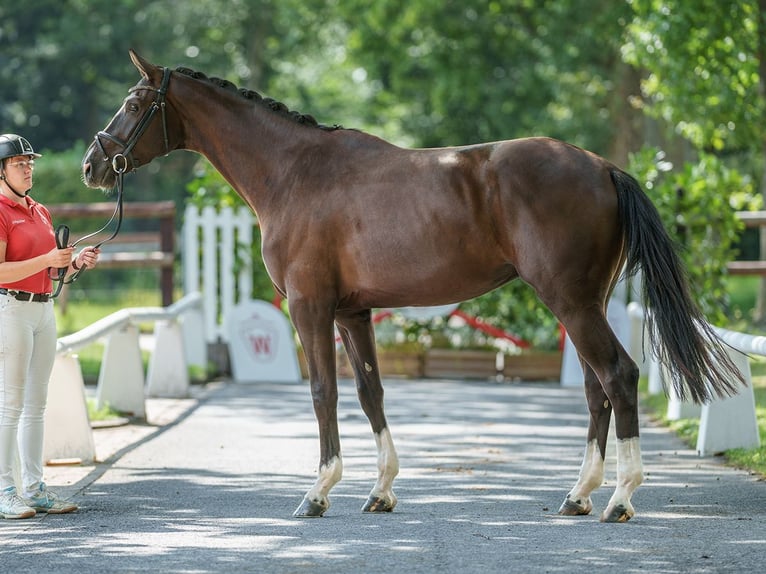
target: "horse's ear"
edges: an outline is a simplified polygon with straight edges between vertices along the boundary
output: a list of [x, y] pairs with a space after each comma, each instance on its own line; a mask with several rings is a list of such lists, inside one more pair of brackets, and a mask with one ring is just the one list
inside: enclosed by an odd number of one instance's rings
[[151, 80], [153, 76], [161, 76], [161, 72], [160, 68], [150, 63], [139, 55], [133, 50], [129, 49], [130, 58], [134, 65], [145, 79]]

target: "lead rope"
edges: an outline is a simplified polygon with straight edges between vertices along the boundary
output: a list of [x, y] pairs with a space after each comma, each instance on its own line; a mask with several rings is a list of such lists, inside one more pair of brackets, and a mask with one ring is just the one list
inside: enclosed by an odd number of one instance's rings
[[[100, 229], [77, 240], [70, 245], [69, 240], [70, 231], [68, 226], [64, 224], [58, 226], [55, 233], [57, 248], [62, 249], [68, 246], [75, 247], [82, 241], [95, 236], [104, 231], [117, 216], [117, 224], [112, 234], [107, 238], [96, 244], [93, 248], [98, 249], [104, 244], [114, 239], [120, 230], [123, 218], [123, 177], [127, 167], [127, 158], [122, 154], [118, 154], [113, 158], [112, 167], [117, 175], [117, 197], [115, 209], [110, 218]], [[66, 274], [68, 267], [56, 269], [55, 276], [52, 268], [48, 270], [49, 277], [58, 283], [51, 297], [54, 298], [58, 297], [64, 285], [74, 282], [86, 268], [84, 264], [67, 279]], [[122, 165], [118, 167], [118, 158], [122, 158]]]

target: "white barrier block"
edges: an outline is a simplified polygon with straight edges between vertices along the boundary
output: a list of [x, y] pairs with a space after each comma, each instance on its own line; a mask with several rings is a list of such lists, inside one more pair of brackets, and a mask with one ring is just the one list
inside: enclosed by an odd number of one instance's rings
[[139, 335], [138, 328], [133, 325], [126, 325], [122, 329], [112, 332], [108, 338], [105, 346], [96, 394], [98, 408], [102, 408], [106, 404], [119, 411], [129, 413], [138, 418], [146, 418], [144, 387], [144, 375], [142, 359], [139, 344]]
[[648, 377], [648, 393], [652, 395], [663, 393], [665, 390], [665, 383], [667, 374], [664, 368], [661, 368], [660, 364], [653, 352], [650, 354]]
[[584, 377], [578, 353], [568, 334], [565, 337], [565, 341], [562, 358], [562, 366], [560, 378], [560, 382], [562, 386], [583, 386], [584, 382]]
[[627, 308], [629, 328], [629, 353], [638, 366], [640, 376], [646, 376], [649, 372], [652, 352], [649, 343], [648, 336], [645, 332], [645, 325], [643, 308], [635, 301], [628, 304]]
[[183, 335], [183, 344], [187, 365], [200, 368], [206, 371], [208, 362], [207, 347], [207, 343], [204, 324], [204, 311], [200, 308], [187, 311], [180, 315], [179, 320]]
[[665, 367], [661, 365], [654, 354], [652, 353], [650, 364], [648, 384], [648, 390], [649, 394], [659, 394], [667, 391], [668, 402], [666, 416], [667, 420], [675, 420], [691, 418], [699, 418], [701, 411], [701, 406], [690, 401], [683, 401], [679, 399], [673, 387], [670, 375]]
[[189, 396], [189, 378], [180, 325], [177, 320], [168, 320], [155, 322], [154, 338], [155, 346], [151, 355], [147, 371], [146, 395], [150, 397], [171, 398], [185, 398]]
[[297, 382], [302, 380], [291, 326], [283, 313], [267, 301], [251, 300], [239, 304], [233, 307], [227, 318], [229, 345], [233, 378], [237, 383], [270, 382]]
[[704, 456], [716, 454], [729, 449], [738, 448], [750, 449], [760, 447], [760, 439], [755, 406], [755, 401], [749, 360], [748, 356], [734, 350], [726, 348], [731, 359], [743, 375], [747, 383], [747, 388], [743, 388], [738, 395], [713, 401], [702, 407], [697, 445], [698, 454]]
[[[620, 301], [616, 297], [611, 297], [607, 307], [607, 321], [624, 348], [628, 351], [630, 340], [630, 327], [626, 305]], [[562, 368], [560, 377], [562, 386], [583, 386], [584, 382], [584, 377], [581, 365], [575, 348], [567, 334], [565, 338], [565, 342], [562, 360]]]
[[667, 420], [675, 420], [693, 418], [699, 418], [701, 414], [702, 409], [701, 405], [688, 401], [683, 401], [678, 398], [671, 382], [668, 385], [668, 404], [666, 416]]
[[55, 359], [48, 390], [47, 406], [44, 417], [44, 427], [43, 458], [45, 462], [58, 459], [79, 459], [83, 462], [89, 463], [95, 461], [95, 447], [87, 409], [82, 372], [77, 355], [57, 354]]

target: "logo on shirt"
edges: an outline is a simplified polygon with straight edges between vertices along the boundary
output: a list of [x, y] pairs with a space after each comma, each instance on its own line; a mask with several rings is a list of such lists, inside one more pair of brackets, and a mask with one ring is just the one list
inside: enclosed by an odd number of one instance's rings
[[14, 220], [13, 219], [12, 224], [16, 225], [19, 224], [24, 223], [27, 221], [24, 219], [17, 219], [19, 220]]

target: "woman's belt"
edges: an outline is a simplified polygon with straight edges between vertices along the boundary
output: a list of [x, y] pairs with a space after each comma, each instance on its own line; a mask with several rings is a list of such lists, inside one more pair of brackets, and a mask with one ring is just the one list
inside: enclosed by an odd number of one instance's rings
[[8, 295], [20, 301], [33, 302], [47, 302], [51, 299], [51, 295], [47, 293], [32, 293], [23, 291], [9, 290], [5, 288], [0, 288], [0, 295]]

